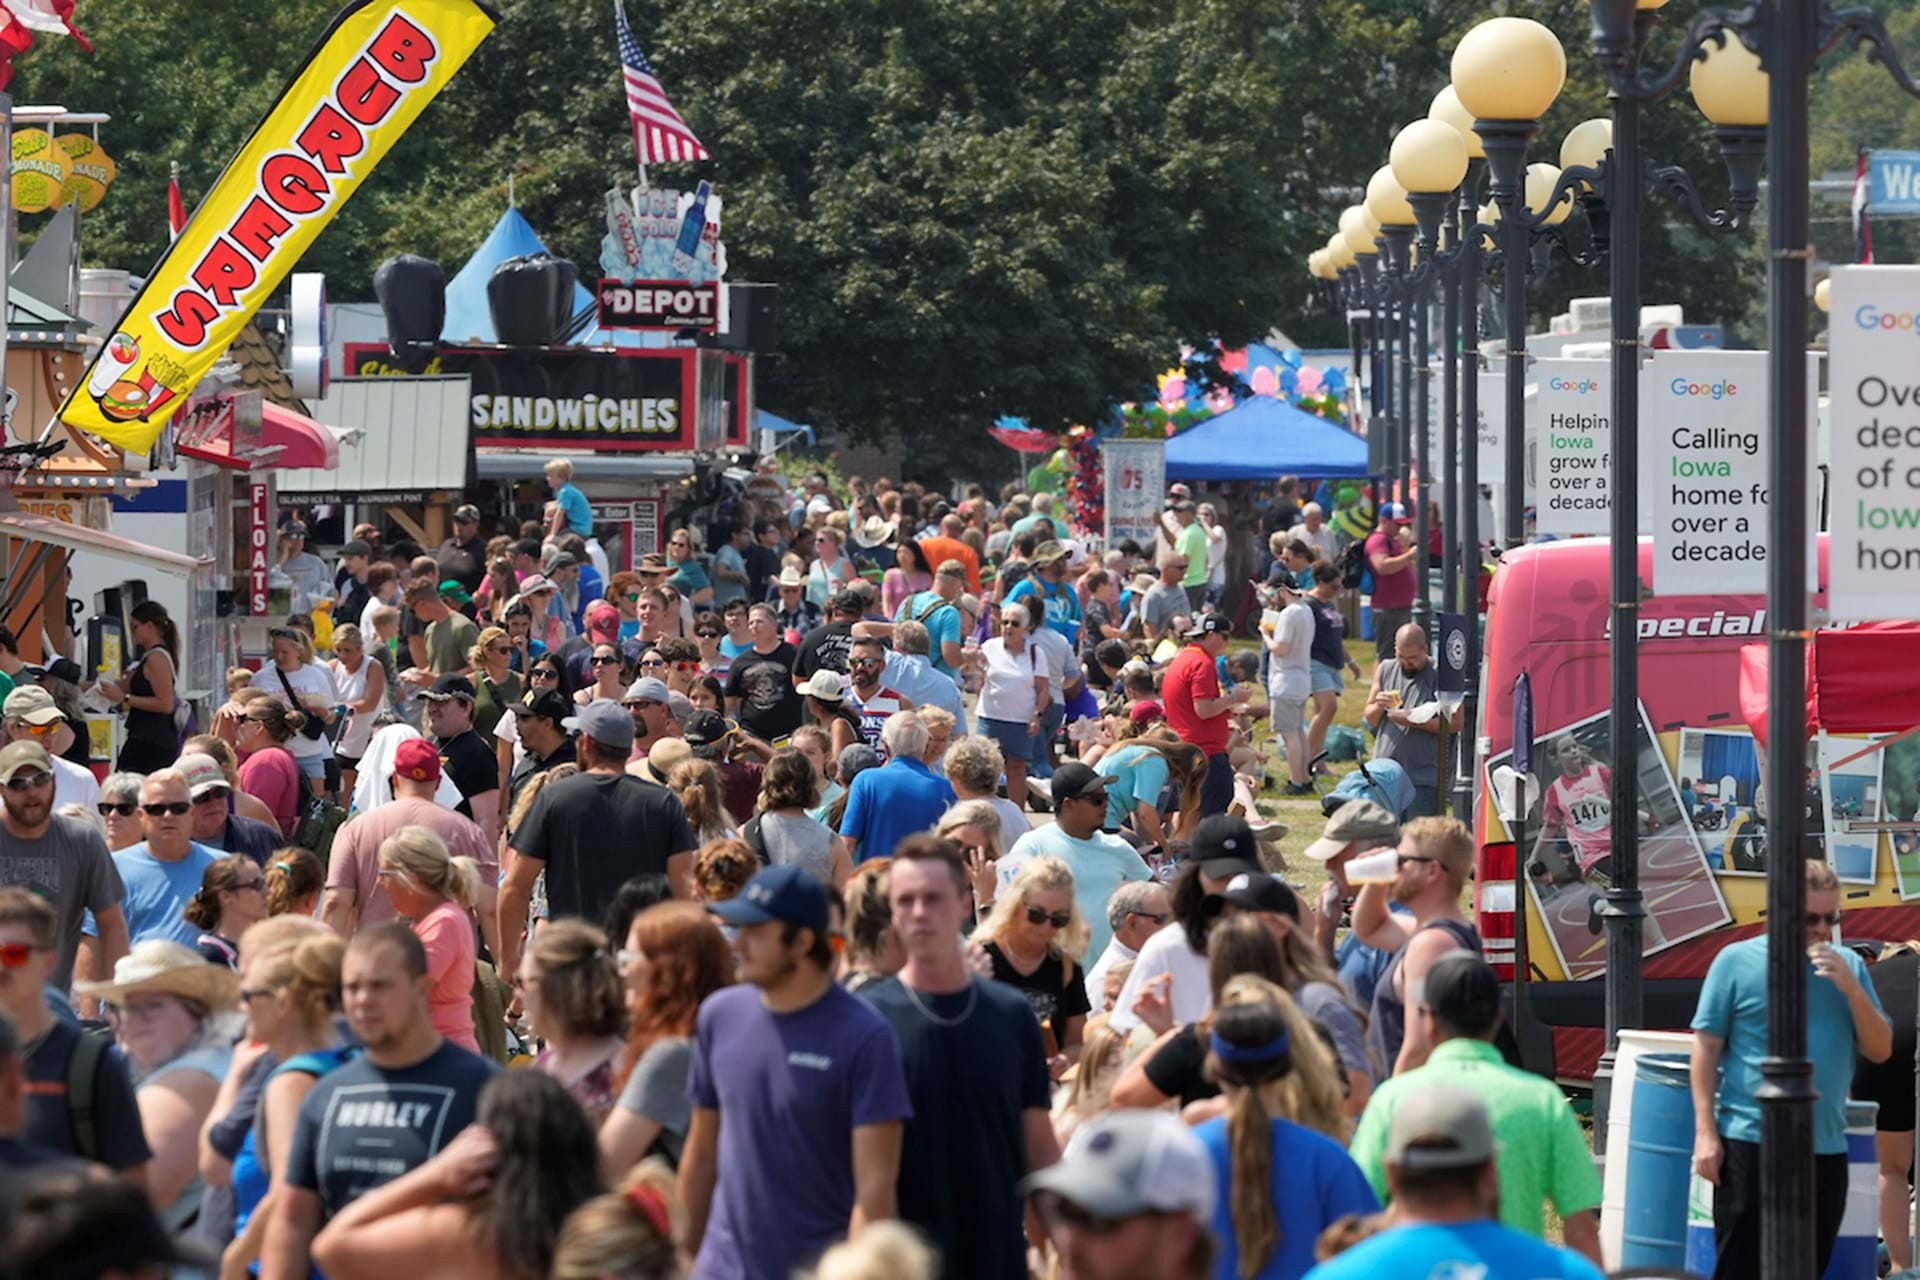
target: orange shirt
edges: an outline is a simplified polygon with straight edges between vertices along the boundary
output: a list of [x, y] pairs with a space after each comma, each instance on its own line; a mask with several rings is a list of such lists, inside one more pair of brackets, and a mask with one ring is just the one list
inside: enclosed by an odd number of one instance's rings
[[978, 556], [973, 549], [961, 540], [943, 536], [928, 536], [917, 541], [930, 573], [937, 571], [940, 564], [947, 559], [958, 560], [965, 566], [969, 590], [977, 596], [981, 594], [982, 588]]

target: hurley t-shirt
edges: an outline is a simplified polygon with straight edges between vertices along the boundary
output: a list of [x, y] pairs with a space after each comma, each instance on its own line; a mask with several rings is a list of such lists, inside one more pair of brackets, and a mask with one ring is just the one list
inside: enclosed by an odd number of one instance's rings
[[55, 948], [57, 959], [48, 983], [62, 993], [71, 987], [73, 965], [85, 915], [120, 904], [125, 890], [103, 836], [81, 819], [55, 815], [39, 839], [20, 839], [0, 824], [0, 885], [19, 885], [40, 895], [53, 906], [56, 916]]
[[599, 920], [620, 886], [633, 876], [649, 872], [665, 874], [670, 856], [691, 851], [696, 844], [679, 801], [667, 789], [626, 774], [581, 773], [545, 786], [512, 841], [515, 851], [546, 864], [546, 888], [552, 918], [575, 916]]
[[694, 1266], [694, 1280], [785, 1280], [845, 1235], [854, 1204], [852, 1138], [854, 1129], [906, 1120], [912, 1113], [895, 1035], [880, 1012], [834, 984], [813, 1004], [788, 1014], [767, 1010], [758, 988], [741, 983], [710, 995], [699, 1010], [688, 1093], [694, 1107], [719, 1112], [717, 1175], [706, 1233]]
[[473, 1121], [480, 1091], [499, 1069], [490, 1060], [444, 1041], [429, 1056], [409, 1068], [383, 1069], [365, 1057], [357, 1058], [318, 1078], [302, 1103], [289, 1150], [286, 1176], [290, 1185], [318, 1193], [327, 1219], [363, 1194], [421, 1166]]
[[799, 727], [804, 713], [803, 700], [794, 687], [792, 678], [797, 652], [794, 646], [783, 641], [772, 651], [764, 654], [752, 648], [733, 658], [725, 689], [726, 698], [739, 700], [739, 721], [750, 733], [766, 742], [785, 737]]
[[944, 1257], [943, 1275], [991, 1280], [1026, 1280], [1025, 1246], [1018, 1180], [1029, 1172], [1024, 1131], [1025, 1112], [1049, 1109], [1051, 1088], [1038, 1024], [1022, 995], [1000, 983], [975, 979], [966, 990], [943, 994], [909, 992], [896, 977], [866, 986], [859, 993], [887, 1019], [897, 1039], [913, 1112], [904, 1132], [898, 1187], [898, 1214], [927, 1234]]

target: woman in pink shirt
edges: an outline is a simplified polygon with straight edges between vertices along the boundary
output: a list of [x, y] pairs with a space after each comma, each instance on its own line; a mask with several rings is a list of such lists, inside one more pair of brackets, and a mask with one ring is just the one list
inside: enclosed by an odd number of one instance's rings
[[273, 697], [263, 695], [247, 701], [243, 718], [238, 722], [234, 745], [240, 758], [239, 773], [241, 788], [270, 808], [284, 838], [291, 840], [298, 824], [305, 790], [299, 765], [285, 744], [298, 732], [306, 717]]
[[472, 994], [476, 976], [477, 936], [473, 912], [477, 904], [480, 884], [477, 866], [471, 857], [450, 857], [445, 843], [430, 828], [406, 825], [385, 840], [378, 849], [379, 880], [400, 915], [409, 919], [427, 954], [430, 1020], [442, 1037], [475, 1053], [479, 1051], [472, 1014]]

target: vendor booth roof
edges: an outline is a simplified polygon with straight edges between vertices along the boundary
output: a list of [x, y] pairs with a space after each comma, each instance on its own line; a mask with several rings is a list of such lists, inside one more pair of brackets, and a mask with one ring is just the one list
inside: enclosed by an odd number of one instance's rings
[[0, 536], [45, 543], [75, 551], [89, 552], [170, 576], [185, 578], [210, 562], [142, 543], [110, 533], [35, 513], [14, 511], [0, 513]]
[[[1896, 673], [1911, 672], [1914, 654], [1920, 653], [1920, 622], [1879, 622], [1838, 630], [1818, 630], [1807, 647], [1807, 727], [1809, 734], [1822, 730], [1837, 734], [1900, 733], [1920, 726], [1920, 683], [1896, 678]], [[1769, 653], [1767, 644], [1749, 644], [1741, 650], [1740, 712], [1763, 746], [1767, 735]]]
[[326, 397], [313, 405], [315, 419], [329, 427], [360, 429], [364, 433], [356, 447], [336, 453], [332, 467], [308, 469], [289, 462], [280, 480], [281, 493], [458, 490], [466, 488], [471, 450], [469, 417], [470, 379], [464, 375], [453, 377], [334, 378]]
[[796, 423], [765, 408], [756, 408], [754, 424], [757, 430], [782, 434], [803, 433], [809, 447], [815, 443], [815, 431], [810, 425]]
[[1167, 441], [1165, 465], [1167, 480], [1198, 481], [1265, 480], [1290, 475], [1312, 478], [1367, 476], [1367, 449], [1365, 440], [1326, 420], [1269, 397], [1255, 396], [1226, 412], [1192, 427]]

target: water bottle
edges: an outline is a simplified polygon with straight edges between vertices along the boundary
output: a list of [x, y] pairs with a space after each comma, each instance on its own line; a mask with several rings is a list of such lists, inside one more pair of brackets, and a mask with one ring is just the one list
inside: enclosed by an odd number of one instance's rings
[[712, 185], [704, 180], [699, 183], [691, 204], [681, 224], [672, 259], [673, 267], [679, 278], [688, 278], [703, 235], [707, 219], [707, 205]]

